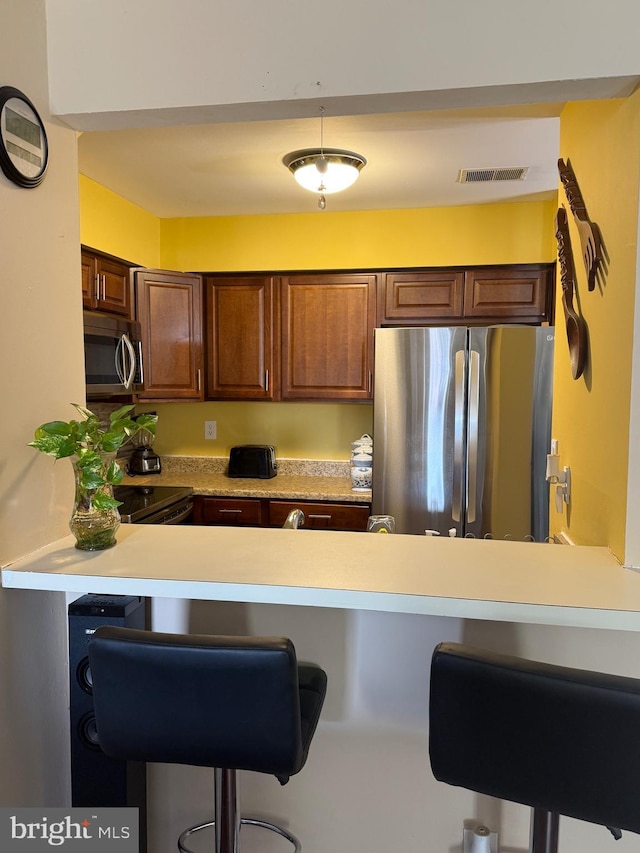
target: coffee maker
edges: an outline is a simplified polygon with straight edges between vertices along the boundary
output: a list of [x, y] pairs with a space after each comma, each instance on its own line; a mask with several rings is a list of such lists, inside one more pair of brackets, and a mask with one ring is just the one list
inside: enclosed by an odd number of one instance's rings
[[132, 453], [127, 468], [128, 475], [144, 475], [161, 472], [161, 462], [160, 457], [152, 450], [155, 435], [146, 428], [141, 428], [131, 440], [135, 448]]

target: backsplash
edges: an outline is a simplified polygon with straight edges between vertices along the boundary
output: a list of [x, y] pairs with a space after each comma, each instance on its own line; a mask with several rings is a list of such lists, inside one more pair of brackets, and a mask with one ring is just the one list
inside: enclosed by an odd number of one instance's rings
[[[245, 444], [263, 444], [275, 446], [277, 458], [308, 460], [349, 460], [351, 443], [364, 432], [372, 433], [372, 404], [244, 401], [211, 401], [200, 403], [171, 403], [143, 404], [136, 407], [137, 411], [158, 411], [157, 439], [154, 448], [161, 456], [208, 456], [227, 457], [232, 446]], [[216, 440], [205, 439], [204, 421], [216, 421]]]
[[[137, 404], [135, 412], [157, 411], [158, 415], [157, 434], [154, 449], [161, 457], [164, 465], [167, 459], [198, 459], [200, 468], [211, 460], [212, 471], [226, 470], [214, 466], [227, 463], [230, 447], [240, 444], [269, 444], [275, 447], [280, 473], [316, 476], [349, 476], [349, 461], [352, 442], [364, 433], [372, 433], [372, 404], [274, 403], [242, 402], [173, 403]], [[102, 420], [108, 421], [109, 414], [121, 407], [122, 403], [99, 402], [89, 401], [86, 406]], [[217, 440], [204, 440], [204, 420], [212, 420], [217, 422]], [[325, 473], [316, 466], [327, 466], [326, 471], [340, 470], [347, 473]], [[119, 456], [129, 456], [133, 447], [129, 444]], [[346, 466], [342, 470], [333, 466]]]

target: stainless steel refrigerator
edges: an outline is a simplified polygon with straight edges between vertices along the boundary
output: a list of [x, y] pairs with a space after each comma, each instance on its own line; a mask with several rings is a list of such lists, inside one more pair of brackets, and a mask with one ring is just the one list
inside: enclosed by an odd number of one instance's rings
[[372, 513], [394, 515], [397, 533], [423, 534], [427, 529], [446, 535], [543, 540], [548, 536], [549, 489], [545, 479], [546, 459], [550, 443], [554, 331], [553, 327], [505, 326], [488, 327], [414, 328], [384, 328], [375, 331], [375, 350]]

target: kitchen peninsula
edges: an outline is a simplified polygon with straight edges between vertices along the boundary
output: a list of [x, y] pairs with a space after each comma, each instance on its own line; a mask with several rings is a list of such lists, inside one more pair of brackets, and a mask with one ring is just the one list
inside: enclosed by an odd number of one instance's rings
[[621, 567], [607, 548], [396, 535], [386, 536], [345, 532], [222, 527], [122, 525], [118, 533], [118, 544], [109, 550], [90, 553], [77, 551], [70, 535], [2, 568], [2, 586], [8, 588], [135, 595], [157, 597], [280, 604], [421, 614], [524, 623], [640, 631], [640, 573]]

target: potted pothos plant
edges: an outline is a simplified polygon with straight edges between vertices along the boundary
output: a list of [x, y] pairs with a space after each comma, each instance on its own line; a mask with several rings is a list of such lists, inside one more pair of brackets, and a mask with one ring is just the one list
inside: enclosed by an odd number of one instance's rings
[[102, 550], [115, 544], [115, 534], [120, 524], [119, 503], [113, 496], [113, 486], [121, 482], [124, 472], [116, 460], [117, 451], [143, 428], [155, 435], [157, 414], [141, 414], [134, 419], [131, 415], [134, 405], [126, 405], [111, 413], [107, 424], [103, 426], [98, 416], [83, 406], [72, 404], [82, 418], [81, 420], [53, 421], [42, 424], [35, 430], [34, 439], [28, 445], [56, 459], [69, 458], [73, 466], [76, 484], [74, 506], [69, 526], [76, 539], [76, 547], [82, 550]]

